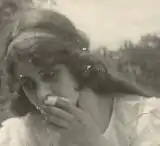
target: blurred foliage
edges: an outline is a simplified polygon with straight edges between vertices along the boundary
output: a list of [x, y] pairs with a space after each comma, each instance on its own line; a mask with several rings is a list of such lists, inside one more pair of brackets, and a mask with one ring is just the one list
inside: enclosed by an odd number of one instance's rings
[[114, 62], [114, 68], [116, 68], [116, 71], [121, 73], [126, 77], [132, 82], [133, 81], [142, 86], [152, 94], [156, 96], [160, 96], [160, 67], [159, 69], [160, 61], [160, 36], [156, 35], [147, 34], [147, 35], [142, 36], [139, 41], [135, 44], [131, 41], [130, 40], [126, 40], [122, 46], [117, 50], [119, 51], [112, 51], [108, 53], [111, 54], [105, 57], [108, 58]]

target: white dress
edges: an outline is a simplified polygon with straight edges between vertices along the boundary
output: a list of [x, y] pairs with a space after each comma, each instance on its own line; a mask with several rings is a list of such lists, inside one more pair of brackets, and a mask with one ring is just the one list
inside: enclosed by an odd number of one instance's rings
[[[147, 99], [142, 97], [135, 96], [125, 95], [125, 97], [121, 98], [115, 100], [114, 110], [112, 116], [109, 126], [101, 137], [104, 139], [105, 146], [160, 146], [160, 98], [151, 98]], [[0, 131], [0, 146], [45, 146], [50, 146], [52, 142], [52, 146], [58, 146], [58, 142], [53, 140], [55, 139], [48, 136], [52, 133], [48, 133], [48, 135], [44, 135], [44, 139], [48, 137], [47, 143], [43, 142], [47, 140], [40, 139], [42, 143], [37, 143], [33, 140], [35, 135], [29, 131], [25, 121], [27, 118], [12, 118], [4, 121], [3, 126]]]
[[127, 95], [125, 97], [117, 99], [118, 98], [116, 98], [114, 111], [108, 128], [103, 135], [105, 137], [106, 141], [109, 145], [110, 146], [160, 146], [160, 98], [154, 98], [156, 97], [149, 98], [139, 97]]

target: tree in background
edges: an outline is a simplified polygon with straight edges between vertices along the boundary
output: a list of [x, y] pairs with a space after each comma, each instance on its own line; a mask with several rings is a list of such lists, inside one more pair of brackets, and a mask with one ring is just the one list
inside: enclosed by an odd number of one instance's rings
[[[159, 96], [160, 94], [160, 67], [159, 69], [160, 61], [160, 37], [157, 35], [152, 35], [148, 34], [146, 35], [141, 37], [138, 43], [136, 44], [134, 44], [130, 41], [125, 41], [123, 46], [120, 47], [119, 51], [115, 52], [115, 54], [119, 54], [119, 57], [116, 63], [116, 67], [117, 71], [123, 73], [130, 81], [134, 81], [141, 85], [155, 94]], [[112, 57], [113, 59], [115, 58], [113, 57]]]
[[137, 44], [137, 47], [141, 49], [153, 49], [151, 48], [156, 49], [160, 49], [160, 37], [158, 35], [154, 34], [150, 35], [152, 34], [149, 34], [142, 36]]

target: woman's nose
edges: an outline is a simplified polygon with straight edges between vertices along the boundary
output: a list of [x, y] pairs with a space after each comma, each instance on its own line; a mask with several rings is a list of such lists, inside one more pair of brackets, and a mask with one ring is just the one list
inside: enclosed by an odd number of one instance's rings
[[50, 84], [46, 84], [48, 83], [41, 82], [40, 84], [39, 82], [39, 86], [37, 90], [37, 94], [38, 98], [42, 101], [44, 101], [47, 96], [52, 94], [52, 92]]

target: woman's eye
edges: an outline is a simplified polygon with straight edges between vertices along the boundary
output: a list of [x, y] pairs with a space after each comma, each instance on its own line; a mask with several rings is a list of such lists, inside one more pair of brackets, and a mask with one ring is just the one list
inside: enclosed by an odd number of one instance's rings
[[35, 89], [36, 88], [36, 84], [35, 81], [34, 81], [29, 77], [22, 77], [21, 82], [22, 86], [27, 88], [30, 89]]
[[54, 72], [55, 73], [52, 72], [50, 73], [46, 73], [42, 75], [41, 76], [42, 80], [47, 81], [57, 81], [58, 78], [56, 73]]

